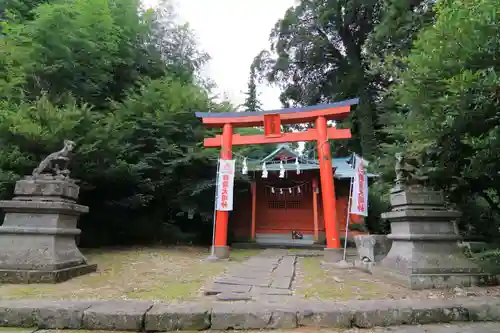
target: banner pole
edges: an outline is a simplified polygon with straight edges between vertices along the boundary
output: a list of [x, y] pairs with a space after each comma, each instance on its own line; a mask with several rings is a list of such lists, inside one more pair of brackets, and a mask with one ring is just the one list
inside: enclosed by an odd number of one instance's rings
[[211, 256], [215, 256], [215, 238], [216, 218], [217, 203], [218, 197], [219, 177], [220, 159], [218, 159], [217, 162], [216, 176], [215, 197], [214, 203], [213, 218], [213, 228], [212, 239]]
[[[346, 221], [345, 234], [344, 246], [343, 257], [344, 262], [346, 259], [347, 239], [348, 237], [348, 229], [350, 217], [351, 202], [352, 198], [352, 193], [354, 177], [350, 177], [350, 185], [348, 201]], [[355, 156], [353, 156], [353, 160], [356, 161]]]

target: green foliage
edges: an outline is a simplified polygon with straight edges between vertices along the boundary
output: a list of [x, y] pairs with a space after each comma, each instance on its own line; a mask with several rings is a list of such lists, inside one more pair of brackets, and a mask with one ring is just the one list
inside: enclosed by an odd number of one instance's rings
[[[398, 148], [404, 147], [409, 154], [422, 160], [430, 170], [433, 183], [436, 187], [446, 189], [452, 202], [463, 205], [468, 200], [474, 200], [476, 208], [488, 206], [495, 218], [483, 226], [480, 234], [487, 235], [493, 231], [498, 236], [500, 205], [498, 188], [500, 188], [500, 165], [497, 157], [500, 152], [500, 120], [498, 116], [499, 100], [498, 87], [500, 83], [498, 55], [500, 51], [497, 41], [500, 37], [500, 14], [496, 1], [443, 1], [438, 4], [436, 10], [437, 14], [435, 23], [421, 32], [408, 56], [398, 59], [404, 70], [392, 73], [397, 83], [387, 92], [396, 107], [391, 117], [386, 132], [394, 141], [385, 148], [389, 155]], [[474, 220], [470, 220], [461, 224], [473, 225], [473, 230], [479, 227], [478, 220]]]
[[2, 0], [2, 7], [0, 7], [0, 10], [5, 10], [9, 12], [9, 15], [4, 16], [9, 16], [17, 21], [25, 21], [34, 19], [35, 15], [34, 10], [40, 5], [45, 3], [54, 2], [53, 0]]
[[[380, 58], [389, 55], [406, 55], [422, 28], [427, 26], [433, 22], [435, 14], [433, 10], [435, 0], [385, 0], [382, 5], [380, 20], [373, 30], [367, 41], [365, 46], [369, 49], [369, 53], [377, 57], [376, 61], [380, 62]], [[378, 64], [371, 64], [376, 66]]]
[[474, 254], [472, 255], [472, 259], [476, 261], [481, 267], [487, 271], [492, 272], [497, 272], [499, 271], [500, 263], [500, 250], [498, 247], [497, 249], [489, 250], [480, 253]]
[[[73, 139], [78, 144], [71, 165], [72, 177], [80, 181], [80, 201], [90, 207], [90, 213], [81, 219], [82, 244], [90, 245], [172, 241], [172, 229], [198, 233], [208, 226], [213, 213], [213, 194], [217, 150], [202, 149], [201, 143], [207, 131], [194, 116], [194, 111], [228, 111], [232, 106], [212, 101], [206, 82], [199, 79], [198, 71], [208, 57], [198, 49], [189, 27], [176, 25], [171, 6], [155, 11], [141, 11], [138, 0], [116, 1], [59, 1], [34, 5], [21, 13], [16, 2], [11, 1], [12, 19], [3, 27], [0, 49], [0, 142], [2, 146], [0, 166], [0, 197], [10, 198], [14, 181], [31, 172], [40, 160], [48, 154], [59, 149], [64, 139]], [[176, 233], [176, 240], [189, 239]], [[183, 217], [193, 212], [192, 220]]]
[[[108, 87], [113, 81], [113, 70], [119, 60], [118, 53], [119, 29], [114, 23], [111, 9], [108, 2], [93, 0], [78, 0], [73, 2], [65, 2], [40, 5], [36, 10], [36, 19], [28, 23], [10, 24], [7, 33], [9, 38], [16, 47], [16, 52], [11, 55], [15, 57], [22, 52], [26, 54], [26, 60], [21, 63], [22, 69], [27, 77], [25, 87], [28, 97], [35, 98], [47, 91], [52, 101], [67, 92], [86, 102], [96, 105], [98, 100], [102, 100], [108, 91]], [[91, 66], [92, 62], [100, 66]]]
[[[129, 0], [117, 3], [97, 0], [78, 0], [76, 1], [60, 1], [53, 3], [40, 5], [34, 12], [37, 16], [31, 22], [11, 22], [5, 30], [8, 37], [3, 42], [8, 49], [4, 53], [0, 64], [5, 63], [6, 84], [23, 89], [23, 96], [34, 100], [46, 92], [53, 103], [60, 103], [60, 99], [67, 95], [72, 95], [80, 102], [90, 103], [97, 109], [109, 107], [109, 100], [122, 100], [127, 90], [135, 85], [143, 77], [160, 78], [167, 72], [189, 82], [201, 64], [200, 55], [187, 46], [193, 41], [188, 30], [173, 24], [164, 12], [139, 12], [139, 0]], [[178, 50], [181, 45], [187, 50], [184, 54], [170, 52], [172, 48]], [[157, 36], [166, 32], [170, 39], [166, 40]], [[164, 62], [168, 52], [169, 62]], [[19, 76], [25, 79], [15, 81]]]
[[367, 232], [368, 231], [367, 227], [363, 224], [355, 223], [353, 223], [349, 225], [349, 229], [350, 231], [354, 231]]
[[336, 101], [349, 98], [360, 97], [360, 104], [354, 111], [350, 120], [355, 138], [349, 142], [340, 142], [336, 144], [348, 146], [349, 150], [361, 153], [370, 160], [377, 150], [376, 137], [377, 118], [374, 112], [371, 79], [363, 53], [363, 46], [378, 20], [380, 4], [377, 0], [361, 1], [334, 0], [330, 1], [318, 0], [302, 0], [297, 6], [290, 8], [277, 24], [271, 34], [271, 51], [262, 51], [256, 59], [261, 75], [269, 81], [278, 84], [284, 88], [281, 99], [284, 106], [309, 105]]

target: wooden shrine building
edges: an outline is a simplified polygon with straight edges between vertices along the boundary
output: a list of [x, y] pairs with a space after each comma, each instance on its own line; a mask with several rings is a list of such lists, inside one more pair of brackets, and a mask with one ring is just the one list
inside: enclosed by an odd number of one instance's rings
[[[323, 215], [323, 201], [320, 194], [321, 186], [319, 171], [319, 163], [317, 159], [300, 155], [287, 144], [278, 145], [276, 150], [261, 160], [248, 165], [248, 174], [252, 180], [251, 190], [248, 197], [241, 199], [234, 203], [234, 211], [230, 214], [229, 229], [232, 239], [236, 242], [254, 242], [267, 245], [302, 245], [325, 244], [325, 225]], [[349, 163], [349, 157], [332, 158], [333, 163], [336, 201], [336, 217], [341, 237], [344, 238], [348, 206], [350, 181], [354, 174], [354, 170]], [[357, 215], [350, 215], [350, 224], [364, 224], [363, 218]], [[362, 232], [358, 231], [349, 231], [348, 238]], [[267, 171], [267, 177], [262, 177], [264, 164]], [[280, 169], [283, 169], [282, 176], [280, 179]], [[370, 178], [375, 175], [367, 174]]]

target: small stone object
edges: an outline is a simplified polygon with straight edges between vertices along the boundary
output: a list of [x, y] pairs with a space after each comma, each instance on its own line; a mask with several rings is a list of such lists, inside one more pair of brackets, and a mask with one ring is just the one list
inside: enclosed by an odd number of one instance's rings
[[336, 275], [335, 277], [334, 275], [333, 280], [338, 283], [343, 283], [344, 281], [338, 277]]
[[365, 273], [372, 274], [371, 270], [372, 270], [375, 264], [375, 263], [368, 260], [356, 260], [354, 263], [354, 268], [355, 268], [360, 271]]
[[366, 262], [378, 262], [386, 256], [390, 249], [392, 245], [392, 241], [388, 239], [386, 235], [355, 235], [354, 238], [359, 259]]
[[216, 296], [216, 300], [223, 301], [248, 301], [252, 300], [252, 296], [248, 293], [221, 293]]
[[453, 291], [455, 295], [455, 296], [459, 296], [459, 297], [463, 296], [467, 296], [467, 292], [463, 289], [458, 287], [455, 287], [453, 290]]

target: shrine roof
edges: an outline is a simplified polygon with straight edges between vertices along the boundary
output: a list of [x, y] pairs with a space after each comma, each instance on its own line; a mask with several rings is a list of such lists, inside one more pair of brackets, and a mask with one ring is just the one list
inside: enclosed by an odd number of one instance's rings
[[[319, 163], [317, 159], [312, 159], [302, 155], [295, 151], [287, 144], [281, 144], [271, 153], [257, 162], [256, 161], [248, 163], [248, 171], [260, 172], [262, 169], [262, 164], [266, 162], [266, 169], [270, 172], [279, 172], [280, 168], [280, 154], [285, 154], [289, 156], [289, 159], [282, 165], [286, 171], [296, 171], [295, 158], [298, 159], [301, 171], [319, 170]], [[341, 157], [333, 158], [332, 160], [335, 171], [334, 177], [338, 179], [354, 178], [354, 170], [349, 163], [351, 156], [346, 157]], [[378, 175], [371, 173], [367, 173], [368, 178], [374, 178]]]

